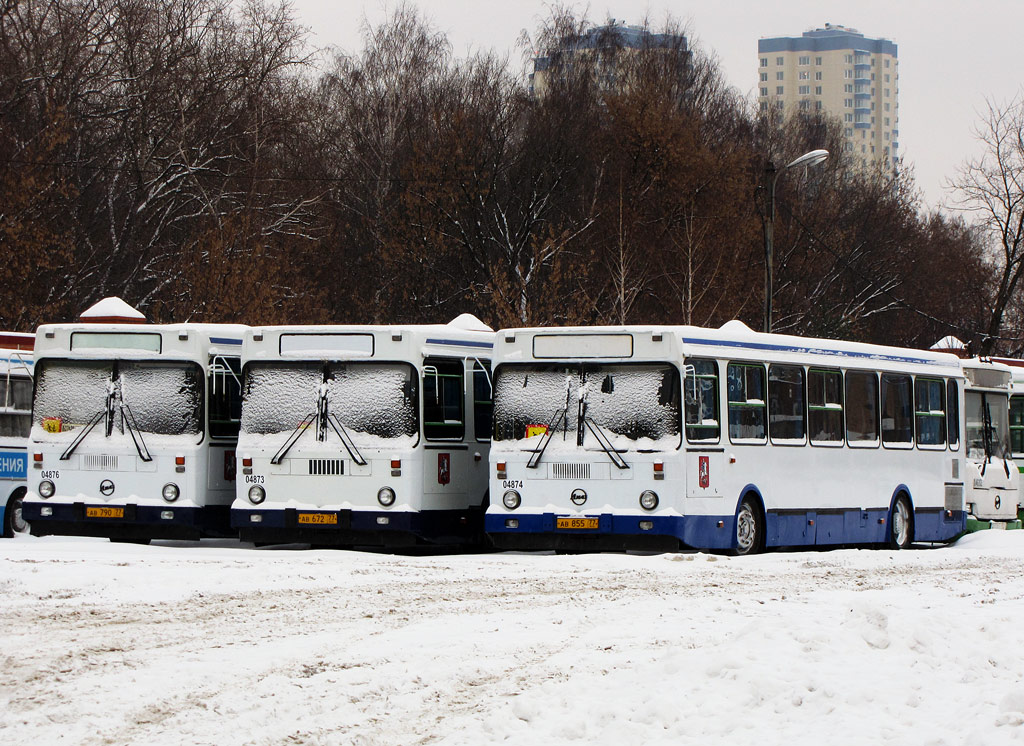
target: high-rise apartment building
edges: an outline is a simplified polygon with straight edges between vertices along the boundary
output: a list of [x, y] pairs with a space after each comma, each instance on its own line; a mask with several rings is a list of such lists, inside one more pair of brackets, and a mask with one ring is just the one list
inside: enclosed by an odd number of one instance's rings
[[759, 67], [759, 105], [764, 110], [823, 112], [838, 117], [843, 123], [846, 149], [866, 167], [880, 164], [886, 169], [891, 169], [898, 159], [898, 70], [897, 45], [889, 40], [868, 38], [854, 29], [825, 23], [825, 27], [805, 32], [801, 36], [763, 38], [758, 41]]
[[571, 69], [579, 58], [588, 58], [596, 81], [605, 88], [613, 90], [620, 86], [621, 62], [637, 51], [648, 49], [661, 50], [675, 55], [682, 64], [689, 64], [690, 54], [686, 36], [669, 33], [654, 33], [644, 26], [627, 25], [610, 18], [609, 23], [591, 28], [580, 34], [568, 36], [562, 39], [552, 48], [534, 57], [533, 61], [534, 71], [529, 77], [531, 94], [543, 96], [551, 78]]

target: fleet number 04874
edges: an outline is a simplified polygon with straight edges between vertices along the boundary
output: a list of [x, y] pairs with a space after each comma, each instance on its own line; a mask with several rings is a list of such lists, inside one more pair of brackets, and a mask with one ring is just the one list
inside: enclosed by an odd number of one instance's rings
[[523, 484], [522, 480], [503, 480], [502, 485], [503, 489], [523, 489]]

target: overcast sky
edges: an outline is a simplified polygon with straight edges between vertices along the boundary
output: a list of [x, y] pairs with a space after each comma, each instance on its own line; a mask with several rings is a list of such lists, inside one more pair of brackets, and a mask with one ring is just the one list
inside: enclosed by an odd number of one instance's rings
[[[1024, 75], [1021, 35], [1024, 31], [1024, 0], [859, 0], [855, 3], [826, 0], [654, 0], [650, 3], [594, 1], [588, 4], [571, 4], [599, 23], [610, 17], [634, 24], [647, 15], [656, 28], [670, 15], [687, 26], [690, 43], [718, 56], [730, 84], [746, 95], [757, 93], [757, 40], [765, 36], [794, 36], [829, 23], [851, 27], [870, 37], [884, 37], [897, 43], [900, 63], [900, 151], [913, 168], [926, 204], [933, 207], [950, 200], [943, 186], [965, 159], [981, 152], [973, 131], [988, 98], [1002, 105], [1019, 93]], [[485, 48], [509, 53], [518, 64], [520, 57], [516, 44], [523, 29], [533, 32], [552, 4], [541, 0], [413, 0], [427, 18], [448, 37], [457, 56]], [[315, 45], [335, 45], [350, 53], [360, 51], [362, 22], [379, 24], [396, 2], [335, 0], [292, 0], [300, 23], [313, 29]]]

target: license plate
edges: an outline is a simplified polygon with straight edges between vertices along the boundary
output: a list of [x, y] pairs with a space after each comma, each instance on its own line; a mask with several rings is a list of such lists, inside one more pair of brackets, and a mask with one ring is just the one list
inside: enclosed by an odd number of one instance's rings
[[124, 518], [124, 508], [120, 507], [86, 507], [85, 514], [87, 518]]
[[327, 525], [338, 525], [338, 515], [334, 513], [298, 513], [296, 521], [300, 524]]
[[596, 530], [599, 526], [599, 518], [578, 518], [560, 517], [556, 519], [556, 529], [583, 530]]

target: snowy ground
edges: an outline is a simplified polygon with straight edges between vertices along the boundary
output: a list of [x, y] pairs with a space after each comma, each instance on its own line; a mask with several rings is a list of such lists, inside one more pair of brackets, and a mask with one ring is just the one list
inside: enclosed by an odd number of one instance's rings
[[0, 542], [0, 744], [468, 744], [806, 744], [986, 744], [1024, 742], [1024, 532], [985, 532], [945, 548], [903, 552], [848, 550], [726, 558], [703, 554], [558, 556], [509, 554], [415, 557], [340, 551], [257, 550], [230, 542], [133, 546], [95, 540], [21, 537]]

